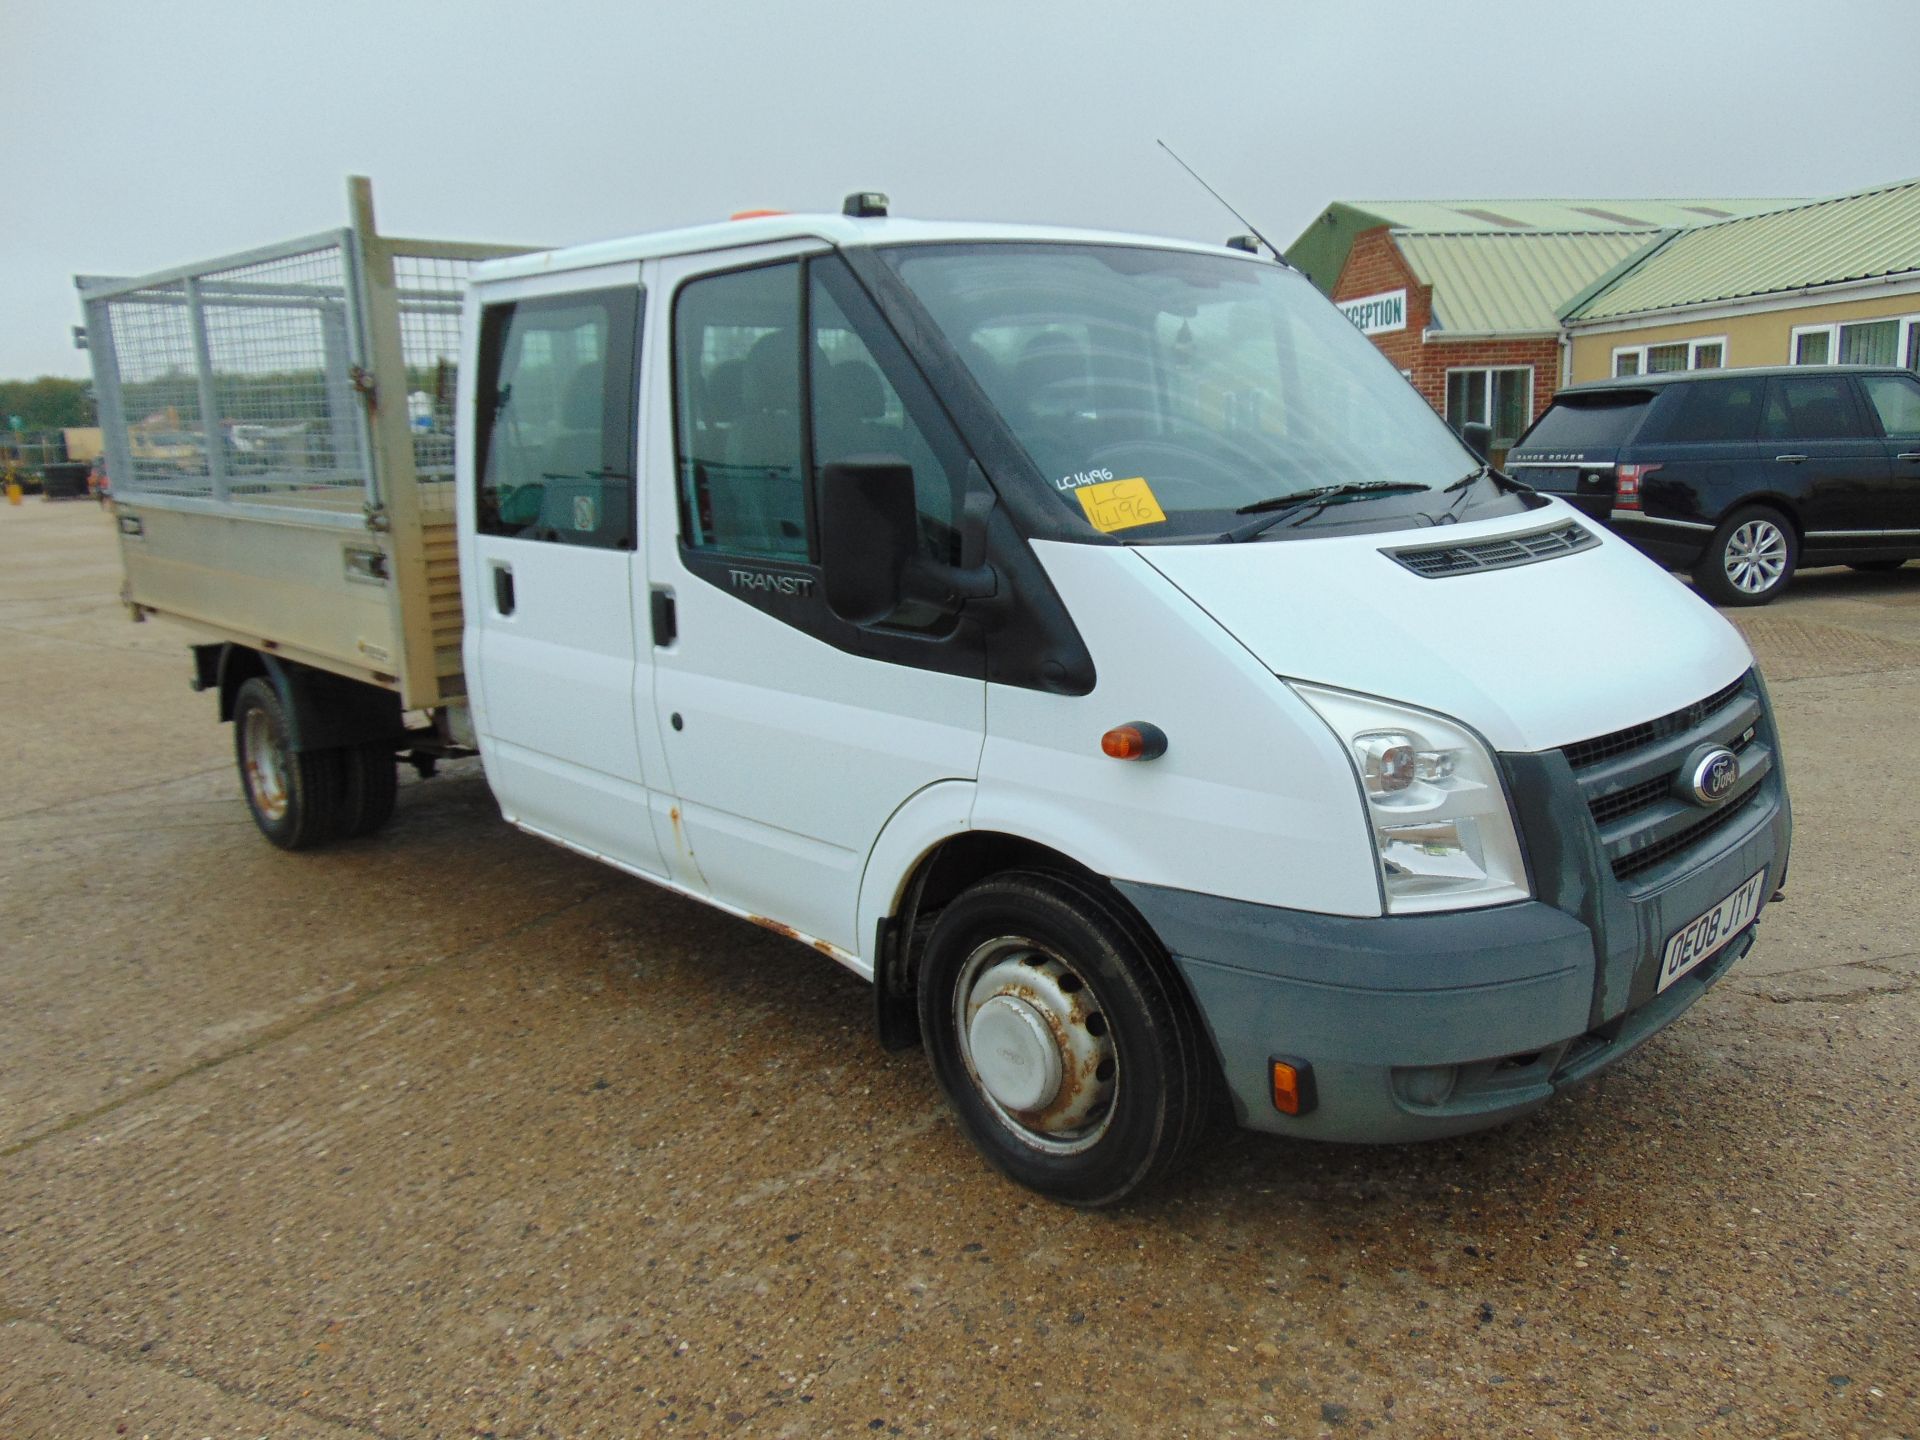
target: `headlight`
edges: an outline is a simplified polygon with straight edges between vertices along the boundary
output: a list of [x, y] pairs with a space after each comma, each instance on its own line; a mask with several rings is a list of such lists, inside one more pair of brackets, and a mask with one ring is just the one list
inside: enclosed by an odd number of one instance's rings
[[1389, 912], [1407, 913], [1490, 905], [1528, 898], [1525, 870], [1511, 813], [1492, 755], [1466, 728], [1439, 715], [1378, 699], [1296, 682], [1288, 682], [1346, 745], [1364, 792]]

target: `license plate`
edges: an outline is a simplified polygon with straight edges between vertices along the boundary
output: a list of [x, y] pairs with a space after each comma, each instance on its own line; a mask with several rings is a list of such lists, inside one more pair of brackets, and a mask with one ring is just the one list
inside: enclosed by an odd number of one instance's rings
[[1766, 874], [1764, 870], [1753, 876], [1734, 892], [1673, 935], [1665, 947], [1657, 990], [1662, 991], [1727, 944], [1754, 919], [1760, 907], [1761, 893]]

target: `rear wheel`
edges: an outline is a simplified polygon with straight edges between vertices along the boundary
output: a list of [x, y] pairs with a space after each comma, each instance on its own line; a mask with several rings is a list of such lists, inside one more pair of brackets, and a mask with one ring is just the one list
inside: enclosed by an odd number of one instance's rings
[[385, 744], [374, 743], [348, 747], [340, 752], [343, 772], [343, 796], [340, 818], [341, 835], [350, 838], [373, 834], [385, 825], [393, 813], [397, 792], [397, 766], [393, 750]]
[[1705, 553], [1693, 572], [1697, 586], [1716, 603], [1727, 606], [1755, 606], [1769, 603], [1785, 589], [1797, 562], [1797, 537], [1790, 522], [1778, 512], [1758, 505], [1735, 510], [1713, 533]]
[[1050, 1197], [1089, 1208], [1119, 1202], [1177, 1166], [1206, 1128], [1213, 1073], [1212, 1055], [1193, 1004], [1159, 944], [1116, 899], [1093, 883], [1062, 875], [1014, 872], [981, 881], [945, 907], [928, 938], [918, 979], [920, 1023], [937, 1080], [972, 1142], [1007, 1176]]
[[289, 727], [280, 696], [270, 680], [258, 677], [243, 682], [235, 696], [234, 729], [236, 762], [249, 808], [258, 829], [274, 844], [289, 851], [312, 848], [337, 838], [344, 778], [340, 754], [335, 751], [294, 752], [289, 745]]

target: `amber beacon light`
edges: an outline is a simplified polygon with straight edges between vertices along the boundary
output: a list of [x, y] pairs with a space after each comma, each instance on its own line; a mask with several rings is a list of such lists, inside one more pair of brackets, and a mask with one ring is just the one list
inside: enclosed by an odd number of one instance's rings
[[1168, 743], [1165, 733], [1156, 726], [1146, 722], [1130, 722], [1108, 730], [1101, 738], [1101, 749], [1107, 757], [1125, 760], [1150, 760], [1165, 754]]

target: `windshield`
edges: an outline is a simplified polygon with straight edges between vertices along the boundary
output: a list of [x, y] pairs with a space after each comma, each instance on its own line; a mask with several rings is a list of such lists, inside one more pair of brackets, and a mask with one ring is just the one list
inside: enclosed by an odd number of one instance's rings
[[1303, 522], [1374, 521], [1436, 507], [1432, 495], [1472, 470], [1478, 461], [1372, 344], [1297, 272], [1249, 259], [1115, 245], [986, 243], [891, 247], [886, 257], [945, 335], [1062, 502], [1099, 529], [1133, 539], [1220, 532], [1238, 511], [1326, 487], [1367, 486], [1304, 515]]

